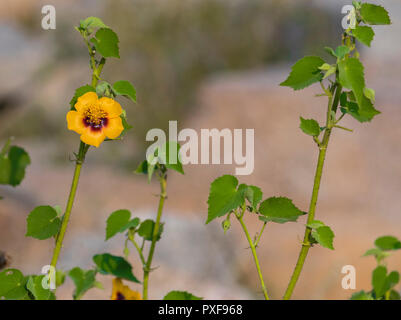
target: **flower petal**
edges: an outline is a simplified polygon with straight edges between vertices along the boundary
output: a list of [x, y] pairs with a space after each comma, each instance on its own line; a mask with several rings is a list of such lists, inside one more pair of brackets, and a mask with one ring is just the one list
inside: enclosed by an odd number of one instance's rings
[[96, 93], [94, 92], [88, 92], [78, 98], [76, 105], [75, 103], [75, 108], [79, 113], [83, 113], [86, 109], [88, 107], [97, 103], [98, 101], [98, 97]]
[[66, 116], [68, 129], [77, 132], [78, 134], [82, 134], [85, 131], [86, 127], [84, 123], [84, 121], [83, 116], [76, 111], [69, 111]]
[[141, 300], [141, 297], [140, 293], [132, 290], [127, 286], [125, 286], [120, 278], [116, 278], [114, 279], [113, 280], [112, 293], [111, 300]]
[[110, 139], [114, 139], [120, 136], [120, 135], [124, 129], [121, 117], [118, 117], [109, 119], [108, 118], [107, 125], [103, 127], [103, 130], [106, 136]]
[[108, 118], [112, 118], [119, 117], [122, 113], [123, 111], [121, 105], [116, 101], [110, 98], [106, 97], [103, 97], [99, 99], [99, 104], [102, 109], [108, 114]]
[[106, 137], [106, 136], [103, 129], [99, 130], [94, 130], [90, 127], [88, 127], [83, 133], [80, 138], [81, 138], [81, 141], [87, 144], [92, 146], [99, 147]]

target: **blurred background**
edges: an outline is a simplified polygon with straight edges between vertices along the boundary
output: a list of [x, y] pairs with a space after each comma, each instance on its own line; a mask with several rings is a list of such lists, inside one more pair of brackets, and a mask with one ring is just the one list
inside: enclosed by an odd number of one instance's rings
[[[11, 265], [27, 274], [38, 273], [50, 260], [54, 242], [24, 238], [27, 214], [38, 205], [65, 205], [74, 164], [68, 160], [78, 146], [78, 135], [66, 129], [65, 116], [75, 89], [90, 82], [87, 49], [74, 28], [86, 16], [98, 16], [119, 34], [121, 59], [109, 59], [102, 76], [109, 81], [130, 80], [137, 89], [138, 104], [120, 100], [133, 127], [123, 141], [103, 144], [101, 148], [88, 154], [59, 265], [64, 270], [77, 266], [88, 268], [92, 266], [92, 255], [105, 252], [122, 255], [123, 235], [105, 242], [105, 221], [111, 212], [124, 207], [143, 219], [154, 217], [157, 206], [158, 185], [132, 173], [144, 156], [147, 145], [145, 134], [151, 128], [168, 129], [168, 120], [178, 120], [179, 130], [185, 128], [255, 128], [255, 169], [253, 175], [238, 177], [243, 182], [261, 186], [265, 198], [276, 195], [288, 196], [300, 209], [307, 210], [312, 187], [317, 151], [313, 141], [298, 129], [299, 116], [324, 120], [326, 100], [313, 96], [321, 91], [317, 85], [299, 93], [277, 85], [286, 78], [292, 64], [304, 55], [318, 55], [329, 59], [322, 47], [339, 45], [343, 5], [352, 1], [296, 0], [78, 0], [73, 1], [3, 0], [0, 5], [0, 140], [2, 145], [12, 135], [15, 143], [29, 151], [32, 161], [22, 185], [16, 188], [0, 186], [0, 249], [10, 257]], [[401, 125], [401, 70], [400, 61], [401, 3], [396, 0], [380, 1], [390, 12], [393, 25], [375, 28], [376, 36], [371, 49], [360, 47], [368, 86], [376, 90], [377, 107], [382, 113], [370, 124], [361, 124], [349, 118], [343, 122], [355, 132], [335, 131], [331, 142], [322, 183], [317, 217], [332, 227], [336, 235], [333, 251], [317, 247], [312, 248], [294, 295], [298, 299], [348, 299], [354, 291], [370, 288], [370, 274], [375, 265], [374, 259], [360, 256], [373, 245], [375, 237], [388, 234], [401, 237]], [[205, 226], [209, 184], [221, 174], [234, 174], [234, 165], [193, 165], [185, 167], [185, 177], [173, 172], [169, 177], [167, 202], [163, 219], [166, 223], [163, 236], [157, 247], [154, 263], [158, 268], [150, 275], [150, 298], [158, 299], [171, 290], [187, 290], [206, 299], [262, 299], [254, 264], [244, 236], [237, 223], [224, 236], [219, 220]], [[302, 217], [298, 223], [268, 225], [258, 249], [266, 284], [272, 298], [281, 298], [297, 258], [304, 227]], [[344, 290], [341, 286], [342, 266], [352, 264], [357, 269], [357, 290]], [[43, 30], [41, 8], [48, 4], [56, 6], [57, 30]], [[90, 299], [108, 299], [111, 294], [111, 277], [101, 276], [105, 290], [93, 289], [84, 297]], [[70, 299], [73, 287], [69, 279], [58, 292], [59, 298]], [[401, 256], [394, 255], [389, 261], [389, 268], [401, 270]], [[132, 249], [131, 260], [136, 275], [141, 278], [141, 266]], [[258, 220], [247, 219], [253, 234], [259, 230]]]

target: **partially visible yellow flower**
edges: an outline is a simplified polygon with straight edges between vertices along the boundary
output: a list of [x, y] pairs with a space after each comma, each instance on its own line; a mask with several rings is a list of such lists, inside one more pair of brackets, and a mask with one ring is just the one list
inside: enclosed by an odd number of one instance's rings
[[139, 292], [131, 290], [128, 286], [123, 285], [122, 280], [119, 278], [114, 278], [113, 281], [112, 295], [111, 300], [142, 300]]
[[113, 99], [105, 97], [99, 98], [95, 92], [88, 92], [79, 97], [75, 106], [76, 111], [69, 111], [67, 114], [67, 119], [68, 129], [76, 132], [81, 135], [80, 140], [89, 145], [97, 147], [107, 138], [112, 139], [119, 137], [124, 128], [123, 127], [122, 120], [120, 116], [123, 111], [121, 105]]

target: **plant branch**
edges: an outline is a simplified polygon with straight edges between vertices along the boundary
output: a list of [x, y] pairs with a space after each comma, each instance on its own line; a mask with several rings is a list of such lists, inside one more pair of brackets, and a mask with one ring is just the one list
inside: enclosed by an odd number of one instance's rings
[[255, 249], [257, 247], [265, 228], [267, 224], [267, 222], [264, 222], [263, 226], [262, 226], [261, 230], [258, 235], [255, 241], [254, 242]]
[[255, 246], [252, 240], [245, 224], [243, 220], [243, 216], [245, 209], [246, 208], [243, 208], [241, 213], [237, 215], [236, 213], [236, 216], [243, 229], [251, 249], [254, 260], [257, 270], [262, 288], [265, 300], [269, 300], [269, 298], [266, 287], [264, 282], [263, 277], [260, 266], [258, 257], [257, 255]]
[[[326, 153], [330, 138], [332, 128], [334, 125], [332, 117], [332, 112], [336, 113], [342, 89], [340, 84], [336, 83], [332, 88], [332, 92], [335, 92], [335, 97], [329, 97], [326, 128], [323, 139], [319, 148], [319, 155], [315, 175], [313, 189], [308, 213], [307, 224], [308, 225], [314, 220], [319, 191], [320, 187], [324, 164]], [[311, 246], [310, 237], [312, 229], [306, 225], [304, 238], [299, 256], [288, 286], [284, 295], [283, 299], [287, 300], [291, 298], [294, 289], [304, 265], [308, 252]]]
[[144, 266], [143, 290], [143, 300], [148, 300], [148, 290], [149, 274], [151, 270], [151, 266], [154, 253], [158, 235], [160, 227], [160, 223], [162, 215], [165, 200], [167, 196], [166, 191], [167, 179], [166, 181], [166, 176], [164, 173], [159, 177], [161, 191], [160, 196], [158, 209], [157, 216], [155, 224], [153, 231], [152, 239], [147, 260]]

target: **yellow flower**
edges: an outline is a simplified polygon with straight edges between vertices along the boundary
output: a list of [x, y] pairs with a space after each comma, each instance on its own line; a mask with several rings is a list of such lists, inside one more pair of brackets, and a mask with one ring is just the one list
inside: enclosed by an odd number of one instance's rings
[[119, 137], [124, 128], [123, 127], [122, 120], [120, 116], [123, 111], [121, 105], [113, 99], [105, 97], [99, 98], [95, 92], [89, 92], [79, 97], [75, 106], [76, 111], [69, 111], [67, 114], [67, 119], [68, 129], [76, 132], [81, 135], [80, 138], [83, 143], [97, 147], [107, 138], [112, 139]]
[[139, 292], [131, 290], [128, 286], [123, 285], [122, 280], [119, 278], [114, 278], [113, 281], [112, 295], [111, 300], [142, 300]]

